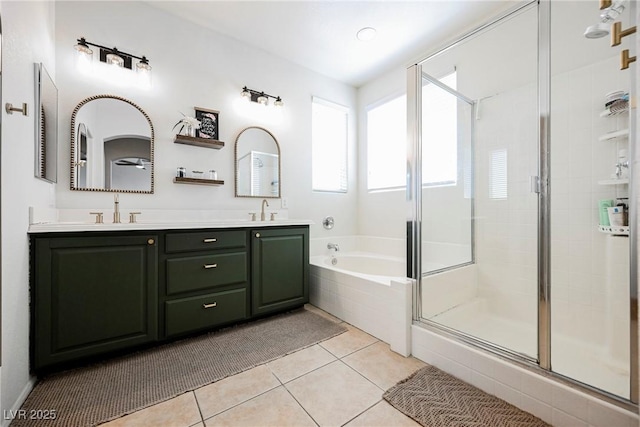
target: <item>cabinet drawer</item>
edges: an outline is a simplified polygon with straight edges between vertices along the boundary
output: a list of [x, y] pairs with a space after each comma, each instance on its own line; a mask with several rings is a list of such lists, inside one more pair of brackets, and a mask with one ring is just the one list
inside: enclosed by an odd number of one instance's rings
[[167, 295], [190, 291], [245, 282], [247, 281], [247, 252], [234, 252], [232, 253], [224, 253], [168, 259], [166, 263], [167, 283]]
[[166, 335], [170, 336], [215, 326], [247, 318], [247, 294], [246, 288], [232, 290], [165, 302], [166, 314]]
[[166, 252], [171, 253], [187, 251], [194, 251], [218, 249], [246, 247], [246, 232], [241, 230], [235, 231], [220, 231], [212, 230], [207, 232], [187, 233], [171, 233], [166, 235]]

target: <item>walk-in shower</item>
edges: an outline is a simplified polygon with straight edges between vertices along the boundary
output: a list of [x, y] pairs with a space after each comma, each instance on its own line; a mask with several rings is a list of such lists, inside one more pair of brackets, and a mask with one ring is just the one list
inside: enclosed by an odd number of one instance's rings
[[[630, 259], [629, 224], [613, 229], [606, 208], [619, 206], [620, 211], [628, 211], [632, 172], [627, 159], [634, 150], [635, 121], [629, 116], [628, 99], [633, 90], [631, 70], [620, 70], [621, 50], [635, 47], [630, 37], [612, 49], [608, 39], [585, 37], [584, 28], [603, 19], [598, 0], [532, 2], [465, 37], [409, 69], [408, 85], [410, 212], [408, 232], [412, 275], [418, 279], [414, 319], [429, 328], [496, 352], [607, 397], [610, 401], [637, 402], [635, 368], [638, 362], [630, 326], [635, 324], [636, 289], [629, 273], [638, 267]], [[625, 6], [617, 18], [623, 28], [634, 26], [635, 3], [618, 1], [612, 6]], [[449, 264], [433, 268], [431, 247], [447, 248], [454, 256], [448, 256]]]

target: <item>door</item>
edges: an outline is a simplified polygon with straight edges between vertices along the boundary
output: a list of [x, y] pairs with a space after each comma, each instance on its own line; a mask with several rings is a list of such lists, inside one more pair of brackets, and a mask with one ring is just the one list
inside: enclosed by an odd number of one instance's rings
[[34, 365], [35, 369], [62, 362], [87, 356], [91, 356], [156, 340], [157, 333], [157, 239], [154, 235], [134, 237], [84, 237], [62, 238], [35, 238], [35, 267], [33, 288], [34, 306]]
[[408, 108], [411, 136], [410, 165], [413, 226], [411, 230], [414, 267], [413, 276], [419, 280], [417, 312], [420, 320], [480, 345], [493, 347], [533, 362], [538, 360], [538, 291], [537, 257], [538, 195], [530, 186], [530, 177], [539, 175], [538, 160], [537, 70], [538, 24], [537, 8], [530, 6], [512, 14], [479, 31], [409, 69]]
[[252, 270], [251, 274], [252, 288], [252, 315], [259, 315], [299, 306], [308, 302], [309, 251], [308, 227], [297, 227], [282, 229], [256, 229], [251, 231]]

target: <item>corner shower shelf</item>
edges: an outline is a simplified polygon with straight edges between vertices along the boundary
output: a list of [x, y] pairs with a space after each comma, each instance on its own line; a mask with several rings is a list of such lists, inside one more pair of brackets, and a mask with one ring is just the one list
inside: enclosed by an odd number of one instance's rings
[[194, 137], [183, 135], [176, 135], [174, 143], [210, 148], [215, 149], [220, 149], [224, 147], [225, 143], [221, 141], [211, 139]]
[[175, 177], [173, 182], [175, 183], [184, 184], [207, 185], [217, 186], [218, 185], [224, 185], [224, 180], [215, 180], [195, 178], [181, 177]]
[[629, 112], [629, 104], [628, 100], [618, 100], [612, 104], [600, 113], [600, 117], [608, 117], [623, 114]]
[[625, 236], [629, 236], [629, 226], [609, 226], [599, 225], [599, 231], [606, 234], [617, 235]]
[[600, 185], [624, 185], [629, 183], [629, 179], [627, 178], [622, 178], [620, 179], [613, 179], [599, 180], [598, 183]]
[[622, 129], [617, 131], [609, 132], [599, 137], [599, 141], [611, 141], [615, 140], [619, 138], [627, 138], [629, 134], [629, 129]]

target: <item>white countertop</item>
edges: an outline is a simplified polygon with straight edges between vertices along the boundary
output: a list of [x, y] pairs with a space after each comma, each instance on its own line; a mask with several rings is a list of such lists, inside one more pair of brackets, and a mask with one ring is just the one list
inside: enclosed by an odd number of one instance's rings
[[[194, 221], [147, 222], [114, 224], [107, 222], [102, 224], [75, 222], [48, 222], [31, 224], [27, 233], [75, 232], [98, 231], [169, 230], [207, 229], [224, 228], [244, 228], [263, 227], [290, 226], [311, 225], [315, 223], [310, 220], [281, 219], [272, 221], [228, 220]], [[106, 217], [106, 221], [110, 219]]]

